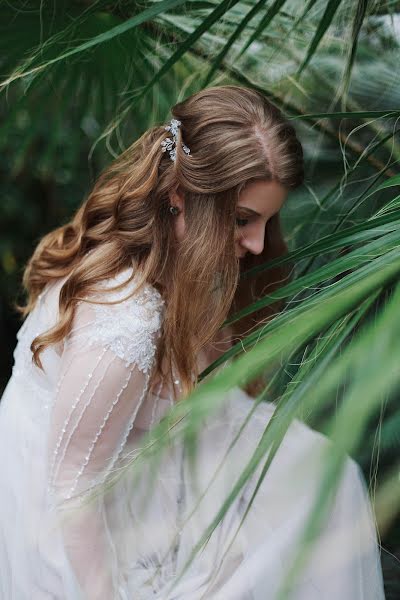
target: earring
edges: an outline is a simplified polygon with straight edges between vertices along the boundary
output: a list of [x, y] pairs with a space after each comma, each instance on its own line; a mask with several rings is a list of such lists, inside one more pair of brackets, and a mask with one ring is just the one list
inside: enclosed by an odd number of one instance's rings
[[170, 213], [175, 216], [179, 214], [180, 212], [179, 208], [177, 206], [173, 205], [172, 204], [169, 208]]

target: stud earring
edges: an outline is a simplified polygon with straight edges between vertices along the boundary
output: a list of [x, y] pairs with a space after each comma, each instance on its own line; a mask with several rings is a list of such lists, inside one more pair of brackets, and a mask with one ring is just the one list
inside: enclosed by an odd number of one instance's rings
[[177, 206], [171, 205], [169, 208], [170, 213], [175, 216], [179, 214], [180, 212], [179, 208]]

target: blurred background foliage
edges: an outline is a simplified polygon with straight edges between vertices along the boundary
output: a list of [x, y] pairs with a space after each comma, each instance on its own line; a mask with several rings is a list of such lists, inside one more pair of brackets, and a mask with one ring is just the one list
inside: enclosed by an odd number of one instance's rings
[[[67, 220], [87, 194], [100, 170], [151, 125], [169, 121], [171, 105], [205, 86], [232, 83], [259, 88], [293, 120], [305, 150], [306, 178], [304, 186], [290, 196], [280, 216], [294, 266], [294, 279], [333, 266], [329, 276], [296, 291], [289, 300], [296, 305], [357, 270], [355, 263], [334, 273], [338, 261], [358, 249], [361, 256], [367, 240], [350, 231], [347, 242], [342, 232], [382, 216], [377, 230], [367, 241], [377, 239], [378, 250], [371, 248], [371, 259], [385, 253], [379, 245], [380, 235], [393, 232], [392, 251], [398, 248], [400, 157], [399, 119], [400, 113], [400, 1], [337, 0], [201, 1], [163, 0], [154, 1], [28, 0], [0, 3], [0, 174], [1, 180], [0, 295], [0, 331], [3, 348], [0, 372], [0, 392], [11, 374], [16, 332], [21, 323], [11, 304], [24, 298], [20, 279], [26, 262], [42, 235]], [[397, 383], [368, 414], [360, 444], [352, 450], [372, 488], [393, 472], [398, 487], [398, 459], [400, 444], [400, 415]], [[400, 598], [400, 537], [397, 505], [392, 509], [388, 527], [382, 531], [382, 558], [387, 599]], [[292, 385], [308, 358], [313, 362], [326, 333], [323, 329], [311, 343], [297, 350], [277, 374], [271, 393], [275, 399]], [[397, 276], [378, 287], [346, 339], [380, 314], [390, 299]], [[300, 252], [311, 243], [337, 233], [341, 242], [314, 253]], [[336, 406], [332, 401], [307, 419], [315, 427], [323, 430], [326, 418]], [[369, 352], [366, 370], [377, 367], [380, 352]], [[386, 378], [385, 367], [378, 363], [377, 377]], [[336, 401], [350, 383], [344, 379]], [[390, 497], [400, 498], [397, 488]], [[358, 313], [354, 306], [349, 315]]]

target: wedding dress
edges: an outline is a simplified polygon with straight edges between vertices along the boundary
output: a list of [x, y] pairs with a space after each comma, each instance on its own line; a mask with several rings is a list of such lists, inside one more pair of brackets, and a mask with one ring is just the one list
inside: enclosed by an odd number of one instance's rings
[[[196, 544], [217, 513], [252, 454], [275, 409], [273, 403], [260, 402], [228, 454], [228, 448], [255, 401], [237, 386], [226, 393], [222, 407], [207, 418], [198, 438], [194, 464], [188, 462], [184, 443], [175, 442], [162, 454], [152, 486], [147, 489], [145, 475], [135, 482], [130, 470], [120, 468], [139, 451], [144, 434], [161, 420], [172, 404], [172, 397], [159, 397], [148, 385], [165, 304], [158, 290], [148, 284], [137, 295], [110, 306], [79, 301], [70, 334], [60, 344], [47, 347], [41, 355], [43, 372], [31, 362], [31, 340], [58, 321], [58, 297], [64, 278], [45, 287], [35, 307], [18, 331], [13, 370], [0, 404], [0, 600], [201, 600], [275, 600], [296, 551], [322, 475], [322, 453], [332, 442], [296, 419], [290, 426], [242, 524], [238, 529], [263, 465], [250, 478], [211, 535], [172, 589], [169, 585], [184, 566]], [[363, 476], [357, 464], [348, 457], [334, 502], [305, 568], [296, 579], [289, 597], [299, 600], [379, 600], [384, 598], [382, 574], [374, 521]], [[126, 269], [103, 283], [102, 301], [124, 299], [135, 287], [135, 277], [121, 290], [104, 293], [106, 289], [128, 279], [132, 269]], [[104, 485], [111, 473], [122, 473], [107, 493]], [[89, 502], [79, 502], [94, 490], [100, 490]]]

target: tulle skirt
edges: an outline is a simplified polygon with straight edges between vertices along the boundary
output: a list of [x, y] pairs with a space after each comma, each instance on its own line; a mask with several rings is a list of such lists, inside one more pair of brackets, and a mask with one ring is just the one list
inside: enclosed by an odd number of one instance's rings
[[[277, 600], [298, 554], [303, 555], [304, 563], [289, 584], [287, 597], [299, 600], [384, 600], [379, 550], [373, 516], [364, 479], [358, 465], [347, 457], [336, 493], [330, 504], [314, 545], [309, 548], [304, 545], [304, 528], [317, 500], [324, 471], [324, 458], [332, 443], [328, 439], [297, 420], [291, 424], [246, 514], [246, 510], [260, 476], [266, 456], [233, 500], [219, 524], [214, 527], [221, 507], [235, 488], [239, 475], [250, 459], [275, 409], [273, 404], [260, 402], [241, 433], [237, 435], [254, 402], [243, 390], [235, 388], [228, 392], [222, 408], [207, 418], [200, 432], [192, 461], [187, 446], [180, 441], [173, 443], [161, 457], [154, 478], [142, 468], [139, 478], [135, 477], [134, 461], [107, 493], [99, 508], [109, 544], [117, 599], [125, 600], [230, 600]], [[0, 600], [83, 599], [66, 554], [56, 519], [49, 510], [45, 494], [47, 470], [46, 429], [48, 425], [37, 397], [23, 403], [27, 390], [18, 379], [11, 379], [4, 393], [0, 408]], [[125, 462], [141, 449], [141, 438], [134, 429], [124, 456]], [[79, 531], [76, 538], [78, 544], [85, 531]]]

